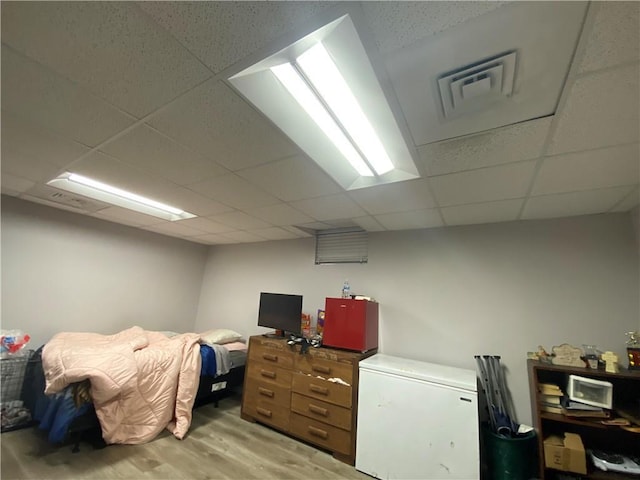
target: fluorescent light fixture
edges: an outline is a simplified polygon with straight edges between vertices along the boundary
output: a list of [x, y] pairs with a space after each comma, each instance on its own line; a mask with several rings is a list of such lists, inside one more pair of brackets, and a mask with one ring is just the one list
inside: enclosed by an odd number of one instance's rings
[[195, 217], [195, 215], [165, 204], [119, 188], [98, 181], [84, 176], [73, 173], [65, 172], [65, 173], [46, 183], [57, 188], [125, 208], [161, 218], [167, 220], [172, 221], [186, 219]]
[[312, 159], [344, 188], [348, 190], [419, 178], [419, 173], [414, 160], [417, 156], [406, 125], [397, 123], [394, 113], [400, 111], [394, 91], [382, 89], [388, 82], [381, 83], [376, 72], [383, 73], [385, 69], [375, 70], [355, 27], [352, 16], [361, 17], [362, 13], [358, 7], [344, 7], [350, 12], [336, 16], [332, 13], [332, 19], [322, 26], [290, 40], [281, 39], [271, 53], [259, 58], [228, 79], [230, 85], [261, 111]]
[[367, 176], [374, 176], [371, 170], [334, 120], [324, 107], [308, 85], [296, 70], [290, 63], [287, 63], [270, 68], [271, 70], [309, 115], [318, 125], [360, 175]]
[[394, 167], [380, 140], [343, 77], [322, 43], [318, 43], [297, 58], [297, 62], [305, 74], [354, 141], [379, 176], [391, 171]]

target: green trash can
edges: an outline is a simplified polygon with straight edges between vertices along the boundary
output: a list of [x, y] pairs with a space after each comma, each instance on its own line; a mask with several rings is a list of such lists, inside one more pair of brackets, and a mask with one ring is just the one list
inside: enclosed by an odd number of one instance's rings
[[537, 468], [537, 444], [535, 431], [513, 437], [503, 437], [493, 432], [488, 425], [483, 425], [483, 454], [486, 467], [486, 480], [530, 480], [537, 477], [538, 473]]

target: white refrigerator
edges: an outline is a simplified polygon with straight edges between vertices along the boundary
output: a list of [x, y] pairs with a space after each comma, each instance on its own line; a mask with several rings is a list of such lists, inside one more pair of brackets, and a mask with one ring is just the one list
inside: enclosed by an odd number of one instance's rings
[[428, 363], [381, 354], [377, 354], [359, 363], [358, 409], [356, 450], [356, 469], [379, 479], [462, 480], [479, 480], [480, 474], [479, 429], [476, 371]]

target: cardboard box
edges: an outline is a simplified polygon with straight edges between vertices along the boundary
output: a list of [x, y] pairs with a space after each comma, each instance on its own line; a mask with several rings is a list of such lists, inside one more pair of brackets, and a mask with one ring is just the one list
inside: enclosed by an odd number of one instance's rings
[[584, 446], [579, 435], [568, 432], [564, 434], [564, 438], [553, 434], [544, 440], [544, 457], [546, 467], [564, 471], [582, 474], [587, 474], [586, 457]]

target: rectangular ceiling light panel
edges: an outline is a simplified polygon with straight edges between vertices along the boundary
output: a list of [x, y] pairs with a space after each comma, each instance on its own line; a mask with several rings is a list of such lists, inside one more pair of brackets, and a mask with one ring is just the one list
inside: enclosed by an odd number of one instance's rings
[[186, 219], [195, 217], [195, 215], [179, 209], [125, 190], [109, 185], [87, 177], [72, 173], [67, 172], [46, 183], [57, 188], [117, 206], [171, 221]]
[[274, 53], [229, 78], [229, 83], [268, 117], [322, 168], [347, 190], [411, 179], [419, 177], [412, 153], [406, 142], [350, 16], [344, 15], [330, 23], [292, 42], [289, 46]]
[[373, 173], [369, 167], [321, 102], [308, 85], [296, 70], [291, 63], [286, 63], [271, 68], [271, 70], [285, 87], [313, 120], [338, 149], [360, 175], [365, 176], [373, 176]]
[[348, 85], [322, 43], [317, 43], [296, 59], [305, 74], [354, 141], [378, 175], [391, 171], [394, 167], [385, 150], [385, 149]]

